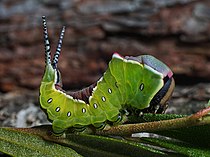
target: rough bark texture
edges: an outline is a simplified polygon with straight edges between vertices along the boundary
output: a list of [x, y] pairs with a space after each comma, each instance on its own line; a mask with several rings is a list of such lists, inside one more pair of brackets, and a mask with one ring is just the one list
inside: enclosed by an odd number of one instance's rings
[[210, 64], [209, 60], [210, 56], [210, 45], [209, 41], [210, 35], [210, 2], [207, 0], [194, 1], [196, 0], [175, 0], [171, 1], [165, 0], [124, 0], [120, 1], [116, 0], [64, 0], [60, 1], [56, 0], [35, 1], [31, 0], [20, 0], [16, 1], [0, 1], [0, 91], [7, 92], [20, 87], [23, 88], [38, 89], [44, 68], [44, 54], [41, 15], [47, 16], [48, 27], [53, 53], [58, 40], [58, 36], [63, 25], [67, 26], [59, 66], [62, 73], [63, 82], [66, 89], [71, 89], [83, 87], [92, 83], [105, 71], [108, 62], [111, 58], [112, 53], [116, 51], [123, 55], [129, 55], [152, 54], [169, 65], [175, 73], [175, 79], [177, 83], [187, 84], [196, 81], [210, 81]]

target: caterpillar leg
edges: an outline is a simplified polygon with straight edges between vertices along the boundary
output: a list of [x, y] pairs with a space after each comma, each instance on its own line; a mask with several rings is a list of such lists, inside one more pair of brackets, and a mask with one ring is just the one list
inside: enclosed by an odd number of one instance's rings
[[73, 126], [73, 129], [74, 127], [73, 132], [84, 132], [82, 131], [86, 130], [86, 126], [78, 125]]
[[80, 125], [75, 125], [73, 128], [73, 133], [80, 134], [92, 134], [93, 132], [89, 127]]
[[56, 120], [54, 122], [53, 120], [52, 127], [52, 131], [53, 129], [52, 133], [53, 135], [58, 137], [61, 136], [59, 137], [64, 136], [65, 136], [65, 131], [68, 129], [63, 126], [65, 126], [63, 122], [64, 121]]
[[49, 130], [48, 129], [47, 134], [50, 138], [66, 138], [66, 136], [65, 131], [59, 133], [52, 131], [54, 130]]
[[126, 114], [122, 114], [120, 113], [115, 117], [113, 118], [114, 122], [113, 120], [113, 125], [117, 125], [125, 123], [128, 119]]
[[103, 130], [106, 126], [107, 125], [104, 121], [103, 123], [96, 123], [92, 125], [98, 130]]
[[94, 129], [101, 130], [106, 129], [111, 127], [111, 126], [115, 124], [119, 124], [122, 120], [123, 118], [119, 112], [119, 114], [112, 118], [112, 119], [102, 123], [96, 123], [92, 125], [96, 128]]
[[54, 125], [52, 125], [52, 130], [54, 131], [51, 132], [53, 136], [60, 137], [65, 137], [66, 136], [65, 133], [66, 129], [61, 128]]

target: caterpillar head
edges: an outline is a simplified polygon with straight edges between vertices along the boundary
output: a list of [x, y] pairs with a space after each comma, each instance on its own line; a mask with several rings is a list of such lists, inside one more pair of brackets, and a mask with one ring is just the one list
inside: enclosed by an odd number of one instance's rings
[[[169, 67], [165, 64], [159, 60], [154, 57], [150, 55], [140, 55], [142, 56], [134, 57], [130, 56], [124, 57], [129, 60], [133, 60], [145, 65], [146, 66], [150, 69], [151, 73], [158, 73], [162, 75], [163, 86], [162, 86], [160, 90], [156, 93], [155, 94], [150, 102], [150, 106], [147, 108], [143, 110], [143, 112], [158, 113], [163, 113], [167, 109], [168, 103], [167, 103], [171, 96], [173, 92], [175, 86], [175, 82], [173, 78], [173, 73]], [[146, 93], [150, 93], [149, 89]], [[143, 88], [145, 86], [140, 86], [141, 89], [141, 87]], [[149, 81], [148, 81], [149, 83], [151, 82]], [[148, 78], [149, 80], [149, 77]]]
[[64, 36], [65, 28], [64, 26], [63, 26], [58, 43], [56, 50], [56, 51], [52, 60], [51, 62], [51, 58], [50, 45], [48, 35], [46, 23], [46, 19], [44, 15], [42, 18], [43, 22], [44, 41], [45, 49], [45, 72], [42, 81], [45, 82], [49, 82], [54, 81], [55, 84], [61, 87], [62, 87], [62, 84], [61, 75], [59, 71], [57, 66], [58, 62], [58, 59], [61, 51], [62, 41]]

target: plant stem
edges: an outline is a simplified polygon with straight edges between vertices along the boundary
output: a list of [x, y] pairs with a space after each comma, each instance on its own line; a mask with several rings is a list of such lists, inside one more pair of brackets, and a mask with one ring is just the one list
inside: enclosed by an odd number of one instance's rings
[[210, 113], [210, 107], [207, 108], [202, 110], [201, 110], [193, 115], [181, 118], [172, 119], [168, 120], [164, 120], [151, 122], [142, 123], [132, 124], [128, 124], [110, 127], [110, 128], [102, 130], [98, 130], [97, 129], [96, 134], [101, 135], [117, 135], [121, 136], [130, 135], [134, 133], [145, 132], [150, 132], [166, 130], [172, 129], [176, 129], [184, 127], [188, 127], [198, 125], [210, 124], [210, 115], [207, 114]]

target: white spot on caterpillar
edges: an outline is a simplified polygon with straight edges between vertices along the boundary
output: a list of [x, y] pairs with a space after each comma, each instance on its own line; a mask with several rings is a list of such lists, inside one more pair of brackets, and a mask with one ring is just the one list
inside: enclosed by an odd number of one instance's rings
[[99, 106], [95, 103], [94, 102], [93, 106], [96, 110], [98, 107]]
[[53, 100], [54, 99], [50, 98], [47, 100], [47, 103], [51, 103]]
[[69, 117], [71, 116], [71, 112], [69, 111], [67, 114], [68, 118]]
[[86, 109], [84, 108], [82, 108], [82, 113], [85, 113], [86, 111]]
[[106, 100], [106, 99], [103, 95], [101, 98], [104, 103]]
[[109, 87], [108, 92], [110, 95], [112, 92], [112, 91]]
[[139, 88], [141, 91], [144, 89], [144, 84], [142, 82]]
[[60, 110], [60, 107], [58, 107], [54, 110], [57, 112], [61, 111]]

